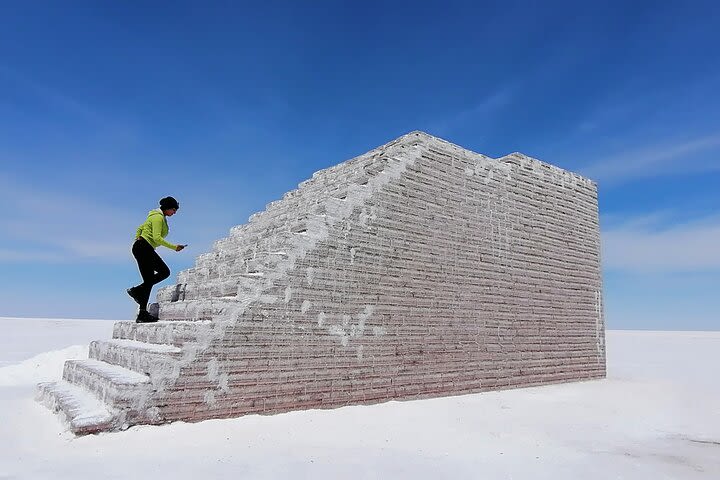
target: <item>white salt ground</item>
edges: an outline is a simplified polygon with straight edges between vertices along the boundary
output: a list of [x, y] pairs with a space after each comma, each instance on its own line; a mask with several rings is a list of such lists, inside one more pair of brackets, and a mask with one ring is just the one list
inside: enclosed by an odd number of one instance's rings
[[57, 379], [64, 359], [85, 355], [89, 340], [110, 337], [112, 321], [66, 321], [1, 319], [4, 334], [0, 341], [0, 396], [0, 479], [196, 479], [454, 479], [719, 479], [720, 470], [720, 332], [607, 332], [609, 378], [604, 380], [437, 399], [289, 413], [272, 416], [252, 416], [192, 424], [178, 423], [157, 427], [141, 426], [122, 432], [75, 438], [66, 432], [55, 416], [32, 400], [36, 381]]

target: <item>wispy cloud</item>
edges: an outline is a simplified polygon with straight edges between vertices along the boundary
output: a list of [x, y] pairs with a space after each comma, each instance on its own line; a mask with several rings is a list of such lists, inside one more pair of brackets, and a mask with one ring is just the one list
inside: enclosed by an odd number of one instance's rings
[[9, 262], [27, 261], [44, 262], [58, 262], [82, 259], [96, 259], [110, 262], [128, 258], [129, 245], [132, 239], [132, 231], [137, 220], [125, 211], [111, 205], [105, 205], [96, 200], [20, 184], [0, 175], [0, 261]]
[[475, 125], [480, 122], [485, 122], [491, 119], [493, 114], [502, 108], [511, 104], [515, 94], [516, 86], [514, 84], [502, 88], [490, 94], [469, 108], [457, 112], [441, 120], [437, 121], [430, 125], [429, 129], [431, 133], [438, 135], [447, 135], [460, 126], [471, 124]]
[[[603, 230], [602, 237], [604, 268], [615, 271], [638, 272], [655, 272], [716, 271], [720, 269], [720, 216], [708, 217], [686, 223], [670, 225], [659, 225], [652, 215], [639, 218], [630, 218], [624, 223]], [[664, 217], [660, 214], [656, 219]]]
[[60, 254], [50, 252], [19, 249], [0, 248], [0, 263], [26, 263], [30, 262], [55, 263], [66, 261], [68, 258]]
[[579, 122], [577, 128], [577, 133], [584, 134], [588, 134], [604, 127], [609, 124], [616, 123], [618, 119], [625, 117], [630, 117], [634, 109], [637, 109], [636, 102], [627, 102], [621, 103], [611, 103], [595, 109], [584, 119]]
[[[145, 218], [147, 211], [157, 206], [156, 199], [143, 194], [140, 202], [136, 199], [126, 199], [126, 208], [86, 195], [65, 193], [59, 190], [62, 186], [39, 186], [25, 184], [0, 172], [0, 263], [53, 263], [89, 260], [101, 263], [132, 262], [130, 249], [136, 228]], [[184, 207], [179, 221], [173, 220], [169, 240], [173, 242], [188, 243], [192, 246], [173, 260], [188, 262], [196, 255], [209, 250], [214, 241], [227, 235], [233, 225], [244, 223], [252, 211], [244, 211], [242, 207], [231, 209], [218, 209], [217, 205], [232, 202], [244, 203], [236, 196], [232, 199], [198, 188], [179, 196]], [[165, 196], [164, 191], [156, 196]]]
[[720, 131], [710, 135], [674, 143], [665, 143], [637, 149], [598, 159], [580, 170], [583, 175], [602, 183], [618, 183], [629, 180], [643, 178], [650, 178], [678, 173], [695, 173], [711, 171], [720, 171]]
[[0, 77], [4, 77], [30, 91], [51, 105], [58, 107], [66, 111], [82, 117], [87, 120], [95, 122], [108, 120], [94, 108], [87, 104], [69, 95], [43, 83], [33, 79], [17, 70], [9, 66], [0, 64]]
[[[31, 127], [38, 138], [43, 138], [43, 142], [39, 142], [32, 149], [40, 151], [48, 148], [48, 154], [56, 159], [67, 156], [77, 157], [79, 153], [101, 157], [108, 157], [117, 147], [121, 149], [139, 142], [142, 136], [142, 126], [112, 112], [105, 111], [83, 98], [72, 95], [44, 81], [36, 79], [10, 66], [0, 64], [0, 88], [4, 88], [8, 82], [13, 87], [18, 86], [20, 91], [19, 98], [28, 99], [31, 103], [40, 105], [41, 112], [36, 115]], [[62, 149], [58, 152], [57, 145], [53, 145], [53, 137], [58, 137], [75, 144], [75, 149], [69, 152]], [[14, 153], [9, 145], [3, 145], [3, 156]], [[17, 127], [15, 120], [8, 117], [5, 122]], [[75, 128], [81, 128], [82, 134], [77, 137]], [[61, 122], [55, 117], [61, 117]]]

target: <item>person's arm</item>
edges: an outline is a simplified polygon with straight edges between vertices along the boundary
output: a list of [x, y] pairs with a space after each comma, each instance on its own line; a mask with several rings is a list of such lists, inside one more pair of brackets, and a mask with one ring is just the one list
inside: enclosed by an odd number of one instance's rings
[[170, 249], [177, 251], [177, 245], [167, 242], [162, 236], [163, 217], [159, 215], [153, 215], [151, 219], [152, 239], [155, 244], [164, 246]]

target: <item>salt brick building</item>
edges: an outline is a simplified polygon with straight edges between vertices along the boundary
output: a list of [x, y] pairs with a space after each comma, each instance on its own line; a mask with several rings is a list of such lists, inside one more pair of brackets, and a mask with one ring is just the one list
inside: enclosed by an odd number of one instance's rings
[[159, 324], [115, 323], [112, 339], [91, 342], [88, 359], [67, 361], [62, 380], [38, 386], [38, 399], [61, 414], [77, 434], [126, 428], [132, 425], [219, 418], [452, 395], [604, 377], [606, 373], [597, 190], [593, 181], [517, 153], [494, 160], [421, 132], [412, 132], [354, 159], [320, 171], [214, 244], [212, 251], [198, 257], [193, 267], [178, 274], [176, 284], [158, 291]]

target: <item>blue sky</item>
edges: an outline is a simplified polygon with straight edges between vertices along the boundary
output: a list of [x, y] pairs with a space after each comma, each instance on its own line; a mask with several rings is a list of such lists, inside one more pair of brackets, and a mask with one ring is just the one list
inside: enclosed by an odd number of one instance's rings
[[212, 242], [320, 169], [357, 155], [417, 128], [494, 157], [518, 151], [594, 178], [599, 183], [607, 325], [611, 328], [664, 329], [718, 329], [720, 265], [720, 6], [715, 2], [540, 2], [444, 2], [165, 2], [1, 2], [0, 7], [0, 315], [124, 319], [134, 314], [134, 306], [123, 291], [139, 278], [128, 248], [136, 227], [160, 197], [170, 194], [181, 200], [181, 213], [171, 219], [171, 241], [191, 244], [183, 253], [160, 250], [174, 272], [191, 265], [196, 255], [209, 250]]

